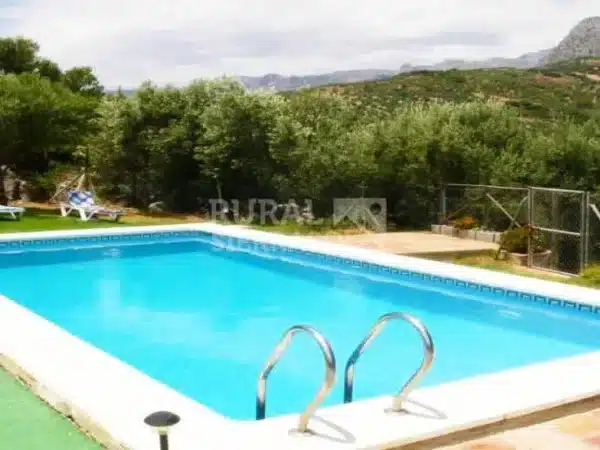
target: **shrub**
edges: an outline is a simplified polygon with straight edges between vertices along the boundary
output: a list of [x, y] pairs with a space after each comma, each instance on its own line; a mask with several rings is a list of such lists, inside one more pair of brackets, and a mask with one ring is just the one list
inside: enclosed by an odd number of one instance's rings
[[455, 228], [463, 230], [468, 230], [472, 229], [477, 228], [478, 224], [475, 218], [474, 218], [470, 216], [466, 216], [459, 219], [452, 221], [452, 224]]
[[507, 231], [502, 234], [500, 242], [501, 249], [511, 253], [519, 253], [523, 254], [528, 252], [529, 235], [532, 233], [532, 237], [533, 251], [536, 253], [544, 251], [546, 249], [543, 234], [542, 233], [527, 226], [516, 228]]
[[595, 287], [600, 287], [600, 265], [591, 265], [584, 270], [577, 279], [578, 285], [580, 281], [583, 285]]
[[46, 172], [40, 173], [35, 173], [25, 177], [27, 192], [31, 201], [46, 201], [55, 193], [61, 182], [69, 182], [77, 173], [72, 167], [59, 165]]

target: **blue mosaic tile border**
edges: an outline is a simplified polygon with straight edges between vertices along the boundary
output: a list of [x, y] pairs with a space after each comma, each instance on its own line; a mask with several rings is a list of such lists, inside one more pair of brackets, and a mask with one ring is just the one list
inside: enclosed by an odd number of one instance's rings
[[495, 294], [511, 300], [516, 300], [534, 304], [575, 310], [600, 316], [600, 306], [594, 306], [562, 299], [533, 294], [476, 283], [450, 277], [446, 277], [405, 269], [401, 269], [354, 259], [282, 246], [275, 244], [269, 244], [236, 237], [222, 237], [228, 247], [234, 250], [252, 249], [253, 251], [278, 252], [297, 255], [334, 265], [358, 267], [371, 273], [386, 275], [397, 275], [402, 277], [420, 280], [435, 284], [451, 286], [461, 288], [466, 291], [476, 291]]
[[252, 250], [253, 252], [282, 253], [339, 266], [349, 266], [377, 274], [389, 276], [398, 276], [436, 284], [457, 287], [467, 291], [477, 291], [485, 293], [491, 293], [511, 299], [539, 305], [575, 310], [600, 316], [600, 306], [595, 306], [578, 303], [572, 301], [527, 293], [476, 283], [450, 277], [444, 277], [405, 269], [401, 269], [354, 259], [288, 247], [282, 245], [267, 243], [241, 238], [216, 234], [199, 230], [183, 230], [163, 232], [145, 232], [109, 235], [102, 235], [71, 237], [48, 239], [32, 239], [9, 241], [0, 241], [0, 253], [8, 251], [49, 248], [78, 245], [95, 245], [105, 243], [133, 243], [137, 241], [143, 242], [149, 240], [190, 239], [202, 237], [205, 242], [237, 251]]
[[197, 231], [174, 231], [170, 232], [151, 232], [129, 233], [110, 235], [100, 235], [71, 237], [44, 239], [31, 239], [4, 241], [0, 241], [0, 253], [8, 251], [22, 250], [23, 251], [34, 249], [51, 249], [55, 247], [86, 245], [96, 245], [106, 243], [125, 243], [138, 241], [142, 242], [146, 240], [177, 238], [191, 238], [199, 236]]

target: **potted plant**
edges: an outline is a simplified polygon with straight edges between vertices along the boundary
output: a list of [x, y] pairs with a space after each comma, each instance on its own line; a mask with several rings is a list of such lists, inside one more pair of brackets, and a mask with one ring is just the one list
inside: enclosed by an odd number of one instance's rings
[[455, 235], [461, 238], [477, 239], [477, 230], [478, 224], [475, 218], [471, 216], [466, 216], [459, 219], [453, 220], [452, 224], [455, 230]]
[[550, 262], [551, 251], [546, 248], [544, 235], [539, 231], [527, 225], [522, 227], [512, 229], [505, 232], [501, 235], [500, 244], [500, 256], [514, 263], [525, 266], [528, 264], [529, 242], [530, 234], [534, 261], [534, 265], [546, 265]]

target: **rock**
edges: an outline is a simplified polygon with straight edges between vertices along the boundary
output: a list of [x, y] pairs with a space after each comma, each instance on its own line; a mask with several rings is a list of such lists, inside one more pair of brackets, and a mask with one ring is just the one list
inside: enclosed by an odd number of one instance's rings
[[306, 207], [302, 209], [298, 222], [300, 223], [307, 224], [308, 224], [312, 223], [315, 219], [315, 218], [310, 207]]
[[590, 17], [579, 22], [559, 44], [550, 53], [544, 60], [544, 64], [552, 64], [562, 61], [590, 57], [600, 57], [600, 17]]
[[151, 212], [164, 212], [165, 206], [164, 202], [158, 201], [159, 202], [155, 202], [151, 203], [148, 207], [148, 210]]

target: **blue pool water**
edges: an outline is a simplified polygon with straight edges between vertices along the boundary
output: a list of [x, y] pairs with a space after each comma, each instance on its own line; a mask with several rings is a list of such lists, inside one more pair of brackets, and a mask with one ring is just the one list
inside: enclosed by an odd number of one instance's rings
[[[108, 242], [94, 247], [31, 249], [5, 249], [0, 251], [0, 292], [66, 330], [222, 414], [235, 419], [254, 419], [257, 376], [285, 329], [297, 323], [310, 324], [322, 332], [332, 343], [338, 362], [337, 385], [325, 404], [342, 403], [343, 367], [349, 355], [381, 314], [399, 310], [418, 316], [430, 330], [436, 345], [436, 359], [423, 385], [433, 385], [600, 349], [600, 315], [514, 299], [491, 291], [485, 292], [406, 276], [369, 272], [359, 267], [331, 263], [302, 255], [270, 250], [264, 255], [217, 249], [206, 235], [169, 241], [144, 238], [136, 242]], [[422, 347], [417, 333], [404, 322], [390, 323], [357, 364], [355, 378], [355, 400], [395, 393], [421, 361]], [[300, 411], [322, 382], [324, 370], [321, 353], [307, 336], [298, 335], [269, 379], [267, 416]]]

